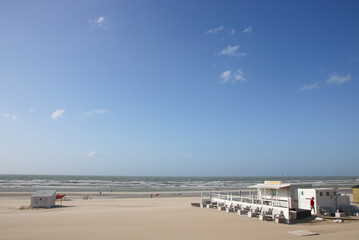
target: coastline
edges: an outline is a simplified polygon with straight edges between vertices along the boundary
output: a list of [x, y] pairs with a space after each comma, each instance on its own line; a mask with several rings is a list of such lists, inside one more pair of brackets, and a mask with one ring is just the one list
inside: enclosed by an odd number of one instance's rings
[[[98, 199], [105, 198], [151, 198], [151, 193], [153, 198], [155, 194], [160, 194], [155, 198], [170, 197], [196, 197], [200, 198], [202, 192], [196, 191], [176, 191], [154, 192], [101, 192], [101, 194], [98, 192], [67, 192], [57, 191], [57, 193], [65, 194], [69, 198], [78, 198], [83, 196], [88, 195], [94, 198], [100, 198]], [[26, 197], [30, 198], [30, 196], [35, 192], [0, 192], [0, 198], [13, 197], [17, 197], [21, 198]], [[210, 192], [208, 191], [202, 191], [205, 192]]]

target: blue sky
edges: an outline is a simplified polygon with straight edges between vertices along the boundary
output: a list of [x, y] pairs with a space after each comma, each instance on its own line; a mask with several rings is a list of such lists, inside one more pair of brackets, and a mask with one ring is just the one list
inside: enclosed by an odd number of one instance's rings
[[0, 1], [0, 174], [57, 174], [203, 176], [357, 175], [359, 167], [359, 83], [359, 1]]

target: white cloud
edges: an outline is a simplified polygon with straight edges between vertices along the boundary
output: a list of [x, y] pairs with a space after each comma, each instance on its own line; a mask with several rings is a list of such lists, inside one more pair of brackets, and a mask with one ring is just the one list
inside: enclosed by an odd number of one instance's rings
[[221, 56], [221, 55], [230, 56], [235, 56], [242, 57], [247, 55], [247, 53], [238, 52], [238, 51], [240, 47], [238, 45], [234, 46], [228, 45], [228, 46], [221, 50], [222, 51], [218, 54]]
[[220, 83], [222, 84], [226, 83], [230, 81], [234, 84], [238, 81], [241, 83], [245, 83], [247, 80], [244, 76], [243, 70], [239, 69], [237, 71], [232, 73], [231, 70], [226, 71], [221, 74], [220, 76], [221, 80]]
[[335, 72], [333, 72], [329, 77], [326, 82], [329, 84], [342, 84], [350, 80], [352, 75], [348, 74], [345, 76], [341, 76], [339, 75]]
[[192, 153], [190, 154], [188, 154], [183, 157], [186, 159], [193, 158], [194, 156], [194, 154]]
[[247, 81], [245, 77], [244, 79], [244, 75], [243, 77], [244, 74], [242, 70], [240, 69], [238, 69], [237, 72], [236, 71], [233, 75], [234, 80], [233, 82], [234, 84], [237, 80], [238, 81], [242, 83], [243, 83]]
[[231, 35], [234, 35], [235, 33], [235, 29], [232, 29], [231, 31]]
[[306, 91], [318, 88], [319, 84], [320, 83], [315, 83], [311, 84], [306, 84], [302, 87], [299, 89], [297, 90], [300, 91]]
[[0, 117], [7, 118], [5, 119], [10, 119], [15, 122], [18, 120], [18, 116], [14, 114], [4, 113], [6, 114], [0, 114]]
[[229, 71], [224, 71], [220, 76], [221, 80], [222, 78], [221, 83], [226, 83], [231, 77], [231, 70], [227, 70]]
[[318, 88], [319, 84], [320, 83], [314, 83], [312, 84], [306, 84], [302, 87], [297, 90], [299, 91], [306, 91]]
[[103, 29], [107, 29], [108, 27], [108, 21], [106, 17], [105, 16], [101, 16], [95, 19], [90, 19], [89, 22], [90, 26], [93, 27], [98, 27]]
[[210, 34], [218, 34], [220, 31], [224, 30], [224, 27], [222, 26], [212, 29], [210, 29], [206, 31], [205, 30], [205, 35]]
[[102, 155], [102, 154], [96, 151], [93, 151], [87, 154], [89, 155], [86, 156], [91, 157], [98, 157]]
[[101, 115], [107, 113], [107, 110], [101, 109], [96, 109], [85, 113], [85, 116], [90, 117], [88, 116], [97, 115]]
[[36, 110], [32, 108], [28, 110], [31, 112], [35, 112]]
[[51, 118], [54, 119], [59, 118], [57, 117], [62, 117], [65, 110], [66, 109], [57, 109], [56, 111], [51, 114]]
[[252, 31], [252, 26], [250, 26], [246, 28], [243, 30], [243, 33], [251, 33]]

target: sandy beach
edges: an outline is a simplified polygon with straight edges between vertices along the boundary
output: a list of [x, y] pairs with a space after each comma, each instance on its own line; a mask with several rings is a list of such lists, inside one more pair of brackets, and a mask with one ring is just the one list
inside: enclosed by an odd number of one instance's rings
[[[270, 222], [265, 222], [232, 213], [221, 212], [217, 210], [192, 207], [191, 203], [200, 201], [199, 197], [184, 197], [132, 198], [101, 198], [97, 195], [90, 200], [83, 200], [80, 194], [67, 195], [68, 201], [64, 201], [63, 205], [50, 209], [30, 209], [20, 210], [20, 206], [28, 206], [30, 202], [29, 193], [0, 193], [0, 239], [207, 239], [296, 239], [300, 238], [305, 239], [357, 239], [359, 234], [359, 221], [347, 221], [343, 223], [335, 223], [327, 221], [321, 223], [281, 224]], [[319, 233], [319, 236], [299, 237], [288, 232], [296, 230], [307, 230]]]

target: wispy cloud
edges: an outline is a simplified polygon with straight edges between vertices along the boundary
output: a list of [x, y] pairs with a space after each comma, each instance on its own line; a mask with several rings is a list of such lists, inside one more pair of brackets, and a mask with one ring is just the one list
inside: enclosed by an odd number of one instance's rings
[[105, 16], [101, 16], [95, 19], [90, 19], [89, 21], [89, 25], [92, 27], [98, 27], [103, 29], [107, 29], [108, 27], [108, 21], [106, 17]]
[[183, 157], [186, 159], [193, 158], [195, 156], [192, 152], [191, 154], [188, 154]]
[[252, 26], [250, 26], [246, 28], [243, 30], [243, 33], [247, 34], [252, 32], [253, 30], [252, 31]]
[[85, 117], [89, 117], [95, 115], [101, 115], [107, 113], [107, 110], [101, 109], [95, 109], [91, 111], [85, 113]]
[[227, 70], [229, 71], [225, 71], [220, 75], [221, 83], [225, 83], [228, 82], [231, 77], [231, 70]]
[[93, 151], [89, 153], [86, 155], [89, 157], [98, 157], [102, 155], [102, 154], [96, 151]]
[[238, 71], [232, 73], [232, 71], [230, 70], [224, 71], [220, 76], [221, 81], [219, 82], [222, 84], [224, 84], [230, 81], [234, 84], [239, 81], [240, 83], [244, 83], [248, 80], [244, 77], [244, 74], [242, 70], [240, 69], [236, 70]]
[[234, 80], [233, 83], [234, 83], [238, 81], [242, 83], [246, 82], [247, 81], [245, 77], [244, 79], [244, 75], [243, 77], [244, 74], [242, 70], [240, 69], [238, 69], [236, 73], [235, 71], [233, 78], [234, 76]]
[[226, 56], [235, 56], [242, 57], [247, 55], [247, 53], [240, 52], [238, 51], [240, 47], [239, 46], [239, 45], [234, 46], [228, 45], [228, 46], [221, 50], [222, 51], [218, 54], [221, 56], [225, 55]]
[[300, 91], [306, 91], [318, 88], [319, 84], [320, 83], [315, 83], [311, 84], [306, 84], [302, 87], [299, 89], [297, 90]]
[[29, 111], [31, 112], [35, 112], [36, 110], [32, 108], [30, 108]]
[[344, 76], [342, 76], [338, 74], [335, 72], [333, 72], [326, 81], [329, 84], [342, 84], [350, 80], [352, 75], [348, 74]]
[[51, 118], [53, 119], [57, 119], [59, 117], [63, 117], [63, 112], [64, 114], [65, 109], [57, 109], [56, 111], [51, 114]]
[[14, 114], [4, 113], [6, 114], [0, 114], [0, 118], [1, 117], [12, 120], [12, 121], [16, 122], [18, 120], [18, 116]]
[[222, 26], [212, 29], [209, 29], [205, 31], [205, 35], [210, 34], [217, 34], [223, 30], [224, 30], [224, 27]]

